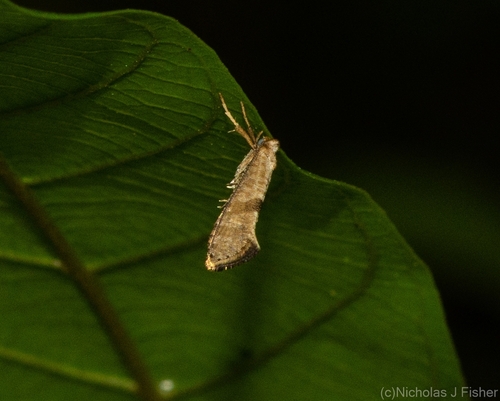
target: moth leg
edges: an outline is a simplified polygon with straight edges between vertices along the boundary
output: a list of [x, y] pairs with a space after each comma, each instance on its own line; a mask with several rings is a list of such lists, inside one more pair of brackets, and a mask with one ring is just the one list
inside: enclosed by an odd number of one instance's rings
[[218, 205], [217, 208], [222, 209], [228, 201], [228, 199], [221, 199], [223, 200], [219, 200], [219, 202], [223, 202], [225, 204], [221, 205]]

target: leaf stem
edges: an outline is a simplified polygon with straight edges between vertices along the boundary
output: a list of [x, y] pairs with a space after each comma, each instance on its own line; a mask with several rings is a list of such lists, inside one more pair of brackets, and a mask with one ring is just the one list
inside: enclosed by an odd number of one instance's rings
[[48, 245], [57, 254], [68, 274], [75, 282], [84, 297], [97, 316], [101, 325], [106, 332], [128, 371], [137, 383], [137, 394], [145, 401], [153, 401], [160, 400], [155, 384], [139, 352], [122, 323], [118, 315], [106, 295], [98, 279], [93, 273], [86, 269], [79, 257], [31, 191], [10, 167], [4, 157], [0, 153], [0, 177], [16, 198], [22, 204], [34, 223], [43, 233]]

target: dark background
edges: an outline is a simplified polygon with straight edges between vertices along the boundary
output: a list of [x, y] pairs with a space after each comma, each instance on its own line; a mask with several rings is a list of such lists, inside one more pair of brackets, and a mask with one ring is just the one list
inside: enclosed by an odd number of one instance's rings
[[498, 184], [500, 115], [500, 1], [402, 0], [314, 2], [232, 1], [133, 1], [93, 0], [84, 2], [16, 0], [17, 4], [40, 10], [68, 13], [114, 10], [131, 8], [155, 11], [177, 19], [213, 48], [256, 107], [271, 133], [279, 139], [286, 154], [300, 167], [320, 175], [364, 188], [383, 208], [414, 249], [430, 267], [438, 285], [465, 376], [470, 387], [500, 388], [500, 270], [500, 197]]

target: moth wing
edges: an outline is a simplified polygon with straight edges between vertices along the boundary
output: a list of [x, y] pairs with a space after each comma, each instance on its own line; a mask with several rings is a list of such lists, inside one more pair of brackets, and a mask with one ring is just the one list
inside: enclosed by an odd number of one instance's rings
[[254, 157], [255, 155], [255, 150], [253, 149], [249, 151], [249, 152], [238, 166], [236, 170], [235, 175], [231, 182], [226, 186], [229, 188], [234, 188], [238, 185], [246, 170], [248, 166]]
[[243, 263], [251, 259], [260, 251], [260, 247], [256, 239], [255, 235], [251, 235], [245, 238], [240, 238], [241, 241], [221, 244], [220, 242], [216, 247], [209, 248], [206, 261], [206, 265], [207, 269], [217, 271], [226, 270]]
[[209, 238], [208, 251], [206, 262], [207, 269], [219, 271], [227, 269], [248, 261], [258, 253], [260, 249], [255, 232], [255, 228], [261, 203], [258, 199], [253, 202], [239, 202], [236, 198], [230, 206], [231, 210], [227, 210], [227, 204], [216, 222], [213, 230]]

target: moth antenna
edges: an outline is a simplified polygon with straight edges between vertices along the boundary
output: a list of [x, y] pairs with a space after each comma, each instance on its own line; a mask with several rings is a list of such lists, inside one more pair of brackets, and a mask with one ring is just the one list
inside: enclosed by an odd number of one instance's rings
[[256, 144], [258, 143], [260, 138], [262, 137], [263, 133], [263, 131], [260, 131], [257, 136], [255, 140]]
[[[221, 93], [219, 93], [219, 96], [226, 115], [233, 124], [234, 126], [234, 131], [238, 132], [249, 144], [252, 148], [256, 147], [255, 137], [252, 130], [249, 132], [242, 128], [233, 116], [229, 110]], [[244, 107], [242, 108], [245, 120], [248, 123]], [[243, 102], [242, 105], [243, 106]]]
[[252, 139], [255, 145], [256, 141], [255, 135], [247, 117], [246, 112], [246, 110], [243, 101], [240, 101], [242, 111], [244, 119], [246, 123], [248, 131], [248, 133]]

